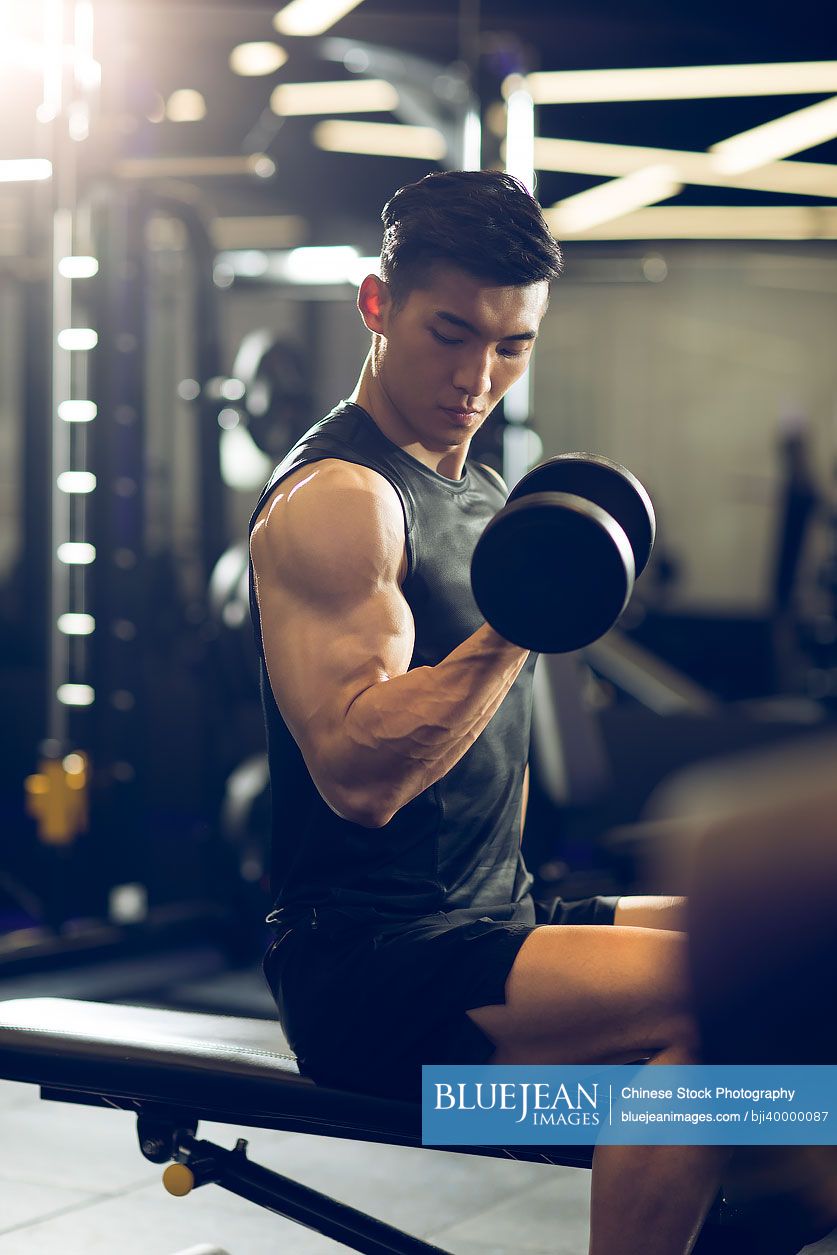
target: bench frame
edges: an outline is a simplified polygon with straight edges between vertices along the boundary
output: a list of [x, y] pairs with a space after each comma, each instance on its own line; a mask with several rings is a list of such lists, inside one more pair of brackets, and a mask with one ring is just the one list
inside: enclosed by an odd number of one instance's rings
[[[231, 1150], [197, 1137], [200, 1120], [399, 1146], [422, 1147], [420, 1105], [319, 1086], [299, 1074], [294, 1057], [282, 1049], [279, 1025], [270, 1021], [57, 998], [30, 998], [0, 1002], [0, 1079], [36, 1084], [45, 1100], [126, 1110], [135, 1114], [140, 1151], [150, 1162], [169, 1165], [162, 1177], [168, 1191], [180, 1196], [209, 1182], [355, 1250], [373, 1255], [446, 1255], [443, 1250], [247, 1158], [247, 1139], [239, 1138]], [[719, 1199], [704, 1226], [692, 1255], [768, 1255], [769, 1250], [787, 1255], [790, 1245], [775, 1246]], [[427, 1149], [588, 1169], [592, 1166], [592, 1146], [446, 1146]]]
[[[40, 1086], [40, 1097], [45, 1100], [129, 1110], [136, 1114], [139, 1149], [145, 1158], [156, 1164], [179, 1164], [188, 1169], [189, 1177], [163, 1174], [163, 1184], [170, 1192], [180, 1196], [206, 1184], [215, 1184], [234, 1194], [343, 1244], [347, 1248], [372, 1255], [446, 1255], [443, 1249], [415, 1237], [372, 1216], [248, 1159], [246, 1139], [239, 1138], [232, 1150], [197, 1138], [199, 1116], [192, 1110], [138, 1101], [127, 1096]], [[280, 1128], [284, 1131], [324, 1134], [355, 1139], [359, 1134], [311, 1125], [309, 1121], [289, 1119], [278, 1124], [272, 1120], [253, 1127]], [[523, 1148], [475, 1147], [440, 1147], [432, 1149], [519, 1159]], [[591, 1167], [592, 1149], [581, 1147], [569, 1149], [566, 1157], [549, 1156], [548, 1161], [578, 1168]], [[212, 1111], [205, 1118], [233, 1125], [252, 1124], [237, 1114]], [[407, 1140], [368, 1136], [362, 1139], [392, 1144], [410, 1144]], [[529, 1153], [525, 1159], [547, 1158]]]
[[[136, 1115], [139, 1147], [144, 1157], [155, 1164], [169, 1164], [162, 1181], [170, 1192], [179, 1196], [210, 1182], [359, 1252], [375, 1255], [446, 1255], [441, 1249], [247, 1158], [247, 1139], [239, 1138], [231, 1150], [197, 1137], [200, 1120], [394, 1145], [422, 1147], [420, 1106], [321, 1087], [300, 1076], [292, 1056], [282, 1052], [279, 1024], [234, 1017], [36, 997], [0, 1003], [0, 1078], [37, 1084], [43, 1100], [128, 1110]], [[546, 1147], [450, 1146], [430, 1149], [589, 1168], [593, 1160], [591, 1147]]]
[[206, 1184], [215, 1184], [247, 1200], [343, 1244], [350, 1249], [375, 1255], [440, 1255], [440, 1249], [391, 1226], [364, 1212], [247, 1159], [247, 1139], [239, 1138], [232, 1150], [197, 1137], [198, 1121], [191, 1113], [164, 1106], [139, 1103], [114, 1095], [98, 1095], [41, 1087], [41, 1099], [125, 1109], [136, 1111], [139, 1148], [144, 1157], [155, 1164], [180, 1164], [189, 1171], [176, 1179], [163, 1173], [163, 1183], [170, 1192], [180, 1196]]

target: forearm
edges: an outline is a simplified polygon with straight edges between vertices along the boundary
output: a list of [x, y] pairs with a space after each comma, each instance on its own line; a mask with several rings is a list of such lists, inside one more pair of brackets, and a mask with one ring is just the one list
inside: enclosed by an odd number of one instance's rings
[[341, 782], [349, 806], [357, 821], [372, 827], [382, 826], [403, 806], [446, 774], [474, 743], [507, 695], [526, 660], [528, 652], [512, 645], [487, 626], [480, 628], [435, 667], [421, 667], [369, 687], [355, 699], [345, 716], [332, 769], [335, 780]]

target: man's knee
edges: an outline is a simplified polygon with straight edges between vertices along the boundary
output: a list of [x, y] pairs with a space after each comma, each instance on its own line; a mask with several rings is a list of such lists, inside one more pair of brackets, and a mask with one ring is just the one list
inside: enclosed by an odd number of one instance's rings
[[677, 933], [618, 927], [574, 926], [544, 926], [533, 931], [519, 951], [506, 983], [506, 1003], [473, 1009], [467, 1013], [498, 1047], [498, 1062], [617, 1062], [650, 1055], [678, 1044], [691, 1048], [695, 1040], [688, 984], [684, 937]]
[[674, 896], [629, 895], [620, 897], [617, 901], [613, 923], [620, 926], [650, 928], [673, 931], [685, 931], [686, 898]]

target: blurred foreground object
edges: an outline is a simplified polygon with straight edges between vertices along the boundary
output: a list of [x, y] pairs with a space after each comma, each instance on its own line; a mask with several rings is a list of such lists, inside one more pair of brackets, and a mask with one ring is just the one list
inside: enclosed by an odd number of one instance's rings
[[837, 968], [837, 736], [833, 734], [687, 772], [662, 787], [652, 804], [655, 820], [670, 823], [689, 900], [690, 959], [704, 1055], [707, 1062], [823, 1064], [837, 1063], [837, 1009], [834, 997]]
[[[833, 1065], [837, 1060], [837, 737], [833, 733], [800, 744], [686, 772], [661, 788], [653, 804], [655, 820], [671, 823], [671, 844], [676, 847], [688, 895], [689, 956], [703, 1059], [708, 1063]], [[776, 1212], [776, 1223], [808, 1228], [808, 1240], [837, 1224], [837, 1147], [750, 1148], [737, 1152], [724, 1193], [745, 1207], [755, 1204]]]

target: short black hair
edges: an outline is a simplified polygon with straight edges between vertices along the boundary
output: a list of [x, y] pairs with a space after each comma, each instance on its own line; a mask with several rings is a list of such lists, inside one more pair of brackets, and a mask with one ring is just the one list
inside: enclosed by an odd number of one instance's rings
[[381, 277], [389, 286], [396, 304], [402, 303], [412, 289], [424, 286], [434, 261], [446, 262], [500, 286], [526, 285], [556, 278], [563, 270], [563, 252], [546, 225], [540, 206], [521, 181], [500, 171], [469, 171], [436, 172], [398, 190], [381, 211], [384, 230], [381, 258]]

